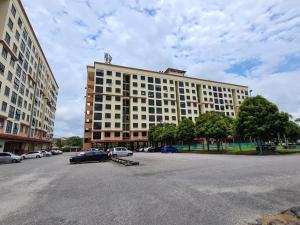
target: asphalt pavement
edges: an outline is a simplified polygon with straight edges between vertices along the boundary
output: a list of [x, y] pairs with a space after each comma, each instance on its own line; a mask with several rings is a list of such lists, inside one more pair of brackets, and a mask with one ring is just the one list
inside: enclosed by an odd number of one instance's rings
[[26, 160], [21, 163], [0, 165], [0, 225], [129, 225], [230, 225], [245, 224], [254, 220], [264, 214], [272, 213], [300, 205], [300, 155], [266, 156], [240, 156], [218, 155], [141, 153], [137, 153], [129, 159], [140, 161], [140, 166], [126, 167], [112, 162], [69, 165], [68, 160], [71, 154], [67, 154], [39, 159]]

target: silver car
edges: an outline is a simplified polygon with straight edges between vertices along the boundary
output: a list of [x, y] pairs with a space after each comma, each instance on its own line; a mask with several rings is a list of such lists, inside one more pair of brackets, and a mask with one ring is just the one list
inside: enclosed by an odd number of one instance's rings
[[21, 157], [16, 155], [12, 153], [6, 152], [2, 152], [4, 153], [0, 153], [0, 163], [16, 163], [21, 162], [22, 158]]

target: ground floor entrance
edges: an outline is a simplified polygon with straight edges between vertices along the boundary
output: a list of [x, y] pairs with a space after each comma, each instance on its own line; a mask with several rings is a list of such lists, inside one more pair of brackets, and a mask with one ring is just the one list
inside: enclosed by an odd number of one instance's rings
[[0, 152], [10, 152], [19, 155], [21, 155], [30, 151], [50, 150], [52, 145], [52, 143], [48, 141], [44, 142], [43, 141], [27, 140], [22, 140], [4, 139], [0, 139]]

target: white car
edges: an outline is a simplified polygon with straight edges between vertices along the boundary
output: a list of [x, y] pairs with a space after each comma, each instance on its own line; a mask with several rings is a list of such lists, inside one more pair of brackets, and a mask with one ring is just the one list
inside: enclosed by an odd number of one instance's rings
[[44, 157], [43, 156], [43, 155], [41, 151], [34, 151], [32, 152], [28, 152], [27, 154], [23, 154], [22, 157], [24, 159], [40, 158]]
[[0, 154], [0, 163], [14, 163], [21, 162], [22, 160], [22, 158], [21, 157], [9, 152], [3, 152], [1, 153]]
[[44, 150], [41, 151], [41, 152], [43, 155], [43, 157], [48, 157], [52, 155], [52, 153]]
[[111, 149], [111, 151], [109, 152], [109, 156], [114, 157], [130, 156], [134, 155], [133, 154], [133, 152], [124, 147], [118, 147]]

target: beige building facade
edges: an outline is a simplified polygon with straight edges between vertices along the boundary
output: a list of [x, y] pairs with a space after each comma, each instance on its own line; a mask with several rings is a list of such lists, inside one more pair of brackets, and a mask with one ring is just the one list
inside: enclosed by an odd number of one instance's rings
[[0, 151], [8, 151], [18, 153], [22, 153], [30, 150], [41, 149], [46, 149], [52, 144], [57, 98], [59, 88], [54, 76], [41, 47], [20, 0], [1, 0], [0, 3], [0, 97]]
[[148, 70], [103, 63], [95, 62], [93, 66], [87, 66], [86, 105], [84, 135], [84, 148], [87, 149], [107, 143], [142, 142], [146, 143], [148, 140], [148, 131], [150, 126], [161, 123], [172, 123], [176, 124], [184, 118], [189, 118], [194, 121], [201, 114], [211, 111], [215, 111], [220, 112], [229, 117], [235, 117], [239, 106], [242, 102], [249, 94], [248, 87], [244, 86], [213, 81], [195, 78], [186, 76], [185, 71], [169, 68], [164, 72], [157, 72]]

